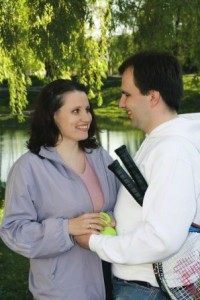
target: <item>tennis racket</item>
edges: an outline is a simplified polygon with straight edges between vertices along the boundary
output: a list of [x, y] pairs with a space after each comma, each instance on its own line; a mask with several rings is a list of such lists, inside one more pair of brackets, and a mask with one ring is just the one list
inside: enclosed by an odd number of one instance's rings
[[[200, 300], [200, 226], [193, 223], [190, 228], [187, 238], [180, 250], [176, 254], [169, 257], [161, 262], [153, 263], [153, 270], [160, 288], [165, 292], [169, 299], [178, 300]], [[143, 198], [145, 192], [147, 188], [147, 184], [143, 176], [129, 154], [125, 145], [124, 145], [114, 151], [121, 159], [128, 171], [130, 176], [125, 171], [120, 164], [115, 161], [110, 165], [108, 167], [119, 179], [138, 203], [142, 206]], [[137, 197], [139, 193], [139, 202], [135, 194]], [[130, 177], [133, 179], [130, 182]], [[123, 173], [123, 176], [119, 175]]]

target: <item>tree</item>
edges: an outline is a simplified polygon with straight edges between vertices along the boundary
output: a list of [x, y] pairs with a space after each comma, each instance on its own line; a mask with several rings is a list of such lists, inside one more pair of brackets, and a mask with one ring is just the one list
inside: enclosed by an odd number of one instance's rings
[[118, 73], [118, 69], [119, 65], [123, 62], [125, 58], [130, 56], [135, 50], [133, 40], [133, 35], [131, 35], [127, 33], [119, 33], [121, 34], [111, 36], [110, 38], [110, 42], [108, 50], [109, 60], [108, 58], [109, 75], [116, 74]]
[[[110, 13], [112, 1], [100, 1], [93, 1], [93, 6], [91, 2], [89, 6], [88, 4], [89, 9], [88, 16], [90, 16], [82, 30], [83, 30], [82, 35], [81, 33], [82, 38], [80, 38], [77, 44], [77, 60], [79, 61], [78, 66], [77, 74], [79, 74], [80, 81], [89, 86], [90, 90], [89, 97], [97, 99], [97, 104], [100, 106], [102, 103], [101, 88], [103, 84], [102, 79], [106, 77], [107, 72], [108, 68], [108, 52], [109, 40], [107, 37], [107, 33], [109, 26], [109, 24], [111, 17]], [[95, 26], [95, 20], [99, 24]]]
[[23, 109], [27, 105], [26, 93], [27, 95], [26, 87], [30, 82], [25, 75], [24, 63], [26, 59], [27, 55], [27, 51], [28, 37], [27, 32], [29, 28], [28, 23], [28, 19], [27, 8], [24, 1], [18, 1], [0, 0], [0, 37], [0, 53], [1, 57], [0, 66], [0, 79], [1, 81], [6, 78], [8, 82], [10, 94], [10, 106], [12, 110], [13, 114], [19, 114], [20, 117]]
[[153, 49], [170, 51], [179, 58], [184, 65], [189, 63], [199, 69], [200, 67], [200, 50], [199, 52], [200, 36], [199, 32], [200, 24], [200, 4], [199, 0], [191, 0], [193, 1], [185, 0], [142, 0], [138, 1], [132, 0], [115, 0], [113, 7], [113, 20], [114, 28], [120, 25], [126, 29], [132, 41], [132, 45], [133, 51], [149, 49]]
[[200, 40], [199, 30], [200, 26], [200, 9], [199, 0], [87, 0], [0, 0], [0, 82], [7, 78], [10, 95], [10, 107], [13, 114], [18, 115], [19, 119], [23, 119], [23, 111], [27, 104], [27, 88], [31, 83], [30, 73], [34, 71], [44, 71], [47, 82], [59, 77], [68, 78], [75, 76], [90, 88], [89, 97], [96, 100], [98, 105], [102, 105], [101, 89], [103, 81], [108, 72], [117, 72], [117, 68], [124, 58], [139, 50], [152, 49], [167, 50], [178, 56], [187, 71], [194, 70], [198, 71], [200, 67], [200, 52], [199, 48]]
[[[61, 77], [68, 78], [76, 74], [80, 81], [89, 86], [91, 98], [97, 97], [98, 104], [100, 105], [102, 101], [100, 93], [102, 82], [102, 77], [105, 77], [107, 69], [107, 50], [106, 27], [110, 18], [110, 1], [80, 0], [57, 0], [0, 0], [0, 32], [1, 36], [0, 43], [0, 52], [1, 56], [0, 67], [0, 82], [7, 78], [10, 95], [10, 107], [13, 114], [18, 115], [19, 119], [23, 119], [23, 110], [27, 104], [27, 87], [32, 83], [27, 73], [27, 66], [31, 56], [32, 63], [42, 65], [46, 72], [47, 81]], [[92, 32], [95, 27], [94, 13], [97, 9], [98, 13], [96, 17], [99, 21], [99, 37], [92, 36]]]

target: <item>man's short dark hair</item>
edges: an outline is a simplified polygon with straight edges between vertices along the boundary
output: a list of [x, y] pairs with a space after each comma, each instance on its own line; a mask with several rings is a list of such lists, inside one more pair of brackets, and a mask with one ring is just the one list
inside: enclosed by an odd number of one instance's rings
[[141, 52], [134, 55], [125, 60], [119, 68], [120, 74], [123, 74], [125, 70], [129, 68], [133, 68], [133, 78], [135, 84], [143, 95], [147, 95], [150, 90], [154, 90], [159, 91], [161, 95], [163, 100], [171, 110], [179, 111], [180, 101], [183, 95], [183, 84], [182, 73], [180, 64], [176, 58], [172, 55], [168, 53], [164, 52], [148, 51], [144, 51], [146, 52]]

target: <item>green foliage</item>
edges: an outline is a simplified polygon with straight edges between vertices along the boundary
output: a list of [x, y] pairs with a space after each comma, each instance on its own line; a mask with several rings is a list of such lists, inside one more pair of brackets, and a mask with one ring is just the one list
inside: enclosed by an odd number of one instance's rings
[[[7, 78], [10, 95], [10, 108], [13, 115], [17, 115], [21, 121], [23, 118], [23, 111], [27, 105], [27, 88], [31, 83], [29, 73], [37, 72], [46, 76], [46, 82], [60, 77], [69, 78], [75, 75], [90, 88], [90, 97], [97, 99], [98, 105], [101, 105], [102, 99], [100, 91], [102, 84], [102, 78], [106, 76], [107, 68], [107, 37], [106, 39], [107, 26], [110, 20], [110, 1], [78, 0], [71, 0], [67, 1], [61, 0], [56, 1], [52, 0], [18, 0], [12, 1], [4, 0], [0, 0], [0, 82]], [[99, 28], [97, 33], [93, 34], [97, 26], [95, 24], [95, 17], [99, 24]]]
[[[0, 224], [1, 224], [3, 216], [4, 204], [4, 199], [3, 201], [1, 197], [0, 199]], [[3, 196], [4, 197], [1, 193], [0, 196], [2, 197]]]
[[29, 12], [30, 17], [30, 21], [32, 24], [30, 34], [29, 44], [30, 48], [34, 50], [34, 53], [44, 64], [49, 77], [53, 79], [61, 75], [63, 71], [70, 62], [71, 58], [71, 48], [76, 47], [76, 43], [80, 36], [81, 29], [84, 25], [86, 12], [85, 5], [85, 1], [49, 1], [27, 0], [27, 5], [31, 8]]
[[183, 101], [182, 99], [180, 110], [181, 108], [181, 113], [195, 112], [199, 112], [200, 110], [200, 77], [196, 75], [197, 76], [189, 75], [188, 75], [183, 77], [184, 81], [184, 94]]
[[[101, 93], [101, 89], [103, 85], [102, 79], [106, 78], [106, 74], [108, 69], [108, 62], [107, 58], [108, 54], [107, 52], [108, 44], [108, 40], [106, 36], [107, 31], [107, 27], [109, 23], [110, 19], [110, 5], [109, 1], [104, 3], [105, 5], [97, 7], [94, 5], [90, 7], [90, 12], [92, 15], [97, 14], [99, 22], [99, 29], [97, 32], [94, 23], [90, 22], [89, 30], [92, 34], [88, 36], [88, 28], [86, 27], [82, 28], [82, 38], [77, 46], [77, 54], [78, 62], [77, 75], [81, 82], [89, 86], [90, 90], [89, 95], [90, 100], [94, 98], [97, 100], [97, 105], [101, 106], [103, 101]], [[94, 38], [94, 35], [98, 35], [98, 38]]]
[[109, 55], [109, 59], [108, 64], [109, 62], [109, 73], [110, 75], [114, 74], [118, 74], [118, 68], [124, 60], [126, 58], [133, 54], [136, 49], [133, 43], [133, 36], [127, 33], [124, 33], [119, 35], [113, 36], [110, 40], [110, 45], [108, 51]]
[[120, 25], [121, 27], [125, 28], [132, 43], [132, 47], [133, 51], [149, 49], [163, 50], [170, 51], [180, 59], [183, 64], [188, 66], [187, 72], [191, 72], [191, 68], [195, 67], [197, 71], [200, 67], [200, 50], [199, 52], [200, 36], [199, 32], [200, 24], [200, 4], [199, 0], [194, 0], [190, 1], [186, 0], [145, 0], [141, 1], [129, 0], [115, 0], [113, 8], [113, 22], [115, 27]]
[[27, 103], [26, 96], [26, 88], [29, 82], [25, 75], [25, 70], [24, 65], [26, 58], [27, 51], [26, 47], [28, 39], [27, 36], [29, 27], [28, 24], [27, 7], [25, 1], [7, 1], [1, 0], [0, 3], [0, 51], [1, 56], [0, 67], [0, 81], [2, 82], [4, 78], [8, 79], [8, 84], [10, 92], [10, 106], [13, 114], [18, 114], [21, 121], [22, 117], [22, 111], [25, 107]]
[[200, 53], [199, 49], [200, 39], [199, 29], [200, 25], [200, 9], [199, 0], [164, 0], [144, 0], [140, 1], [130, 0], [56, 0], [0, 0], [0, 83], [7, 79], [10, 96], [10, 109], [13, 115], [17, 115], [19, 119], [23, 119], [23, 111], [28, 106], [27, 89], [31, 84], [30, 74], [42, 77], [46, 83], [59, 77], [68, 78], [75, 76], [82, 82], [88, 86], [90, 90], [89, 96], [100, 107], [103, 103], [103, 98], [101, 92], [103, 81], [108, 74], [116, 74], [119, 66], [126, 57], [139, 50], [148, 49], [156, 49], [169, 51], [176, 55], [184, 65], [184, 72], [198, 72], [200, 67]]

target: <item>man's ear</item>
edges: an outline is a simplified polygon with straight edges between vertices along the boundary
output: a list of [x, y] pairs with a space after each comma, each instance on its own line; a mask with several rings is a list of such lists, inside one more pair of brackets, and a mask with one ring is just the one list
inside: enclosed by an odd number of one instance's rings
[[161, 97], [160, 93], [159, 91], [151, 90], [149, 92], [150, 97], [151, 95], [150, 103], [151, 107], [153, 107], [157, 105]]

